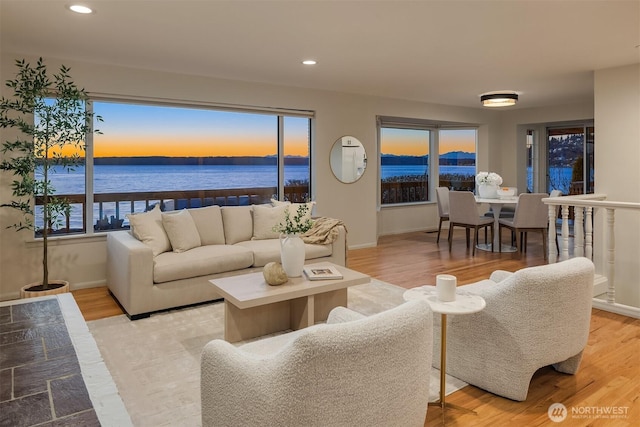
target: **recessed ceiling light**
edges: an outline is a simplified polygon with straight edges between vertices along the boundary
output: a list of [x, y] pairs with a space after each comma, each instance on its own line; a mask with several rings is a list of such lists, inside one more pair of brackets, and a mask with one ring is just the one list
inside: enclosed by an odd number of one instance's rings
[[317, 61], [313, 60], [304, 60], [303, 59], [302, 64], [307, 65], [316, 65], [317, 63]]
[[71, 10], [71, 11], [82, 14], [89, 14], [94, 13], [92, 9], [86, 6], [77, 4], [74, 4], [67, 7]]

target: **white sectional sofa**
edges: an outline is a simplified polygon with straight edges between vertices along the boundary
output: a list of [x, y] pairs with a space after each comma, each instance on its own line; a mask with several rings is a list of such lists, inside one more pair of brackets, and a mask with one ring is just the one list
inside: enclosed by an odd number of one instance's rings
[[[270, 261], [280, 261], [280, 246], [278, 234], [271, 229], [283, 217], [286, 206], [253, 205], [226, 207], [213, 206], [161, 213], [158, 207], [148, 212], [129, 216], [132, 231], [118, 231], [107, 234], [107, 286], [132, 320], [149, 316], [152, 312], [220, 299], [208, 281], [215, 278], [259, 271]], [[337, 237], [333, 242], [325, 244], [305, 244], [305, 259], [310, 262], [328, 261], [340, 265], [346, 265], [346, 230], [343, 225], [337, 225]]]

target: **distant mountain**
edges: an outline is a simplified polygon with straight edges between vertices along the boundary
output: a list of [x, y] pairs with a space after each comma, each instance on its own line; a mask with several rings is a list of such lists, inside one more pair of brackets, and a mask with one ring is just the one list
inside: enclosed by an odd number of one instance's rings
[[475, 160], [477, 154], [473, 153], [466, 152], [460, 151], [452, 151], [454, 152], [449, 152], [442, 155], [440, 155], [440, 159], [459, 159], [457, 160], [464, 159], [471, 159]]
[[474, 166], [476, 157], [475, 153], [472, 153], [460, 151], [452, 151], [439, 156], [439, 165], [445, 165], [470, 166]]
[[[476, 157], [475, 153], [472, 153], [460, 151], [454, 151], [443, 154], [439, 156], [439, 165], [445, 165], [474, 166]], [[429, 159], [429, 155], [421, 156], [409, 156], [389, 154], [382, 154], [381, 159], [381, 165], [426, 165]]]
[[381, 165], [426, 165], [428, 162], [428, 156], [402, 156], [390, 154], [381, 154]]

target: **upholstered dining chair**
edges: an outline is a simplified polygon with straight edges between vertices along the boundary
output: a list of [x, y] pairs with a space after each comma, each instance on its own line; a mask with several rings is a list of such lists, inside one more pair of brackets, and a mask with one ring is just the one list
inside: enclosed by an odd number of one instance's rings
[[437, 238], [436, 242], [439, 243], [440, 234], [441, 234], [442, 223], [445, 221], [449, 221], [449, 192], [450, 192], [448, 187], [436, 187], [436, 195], [438, 208], [439, 218], [439, 222]]
[[394, 425], [423, 427], [427, 413], [432, 355], [432, 330], [433, 314], [426, 301], [409, 301], [394, 308], [366, 317], [347, 308], [337, 307], [331, 311], [326, 323], [248, 343], [239, 347], [219, 339], [211, 341], [204, 347], [201, 358], [201, 402], [203, 426], [389, 426]]
[[[532, 377], [539, 368], [550, 366], [560, 373], [573, 374], [577, 372], [589, 337], [594, 275], [594, 265], [588, 258], [578, 257], [557, 263], [525, 268], [513, 273], [501, 270], [494, 271], [488, 279], [458, 287], [458, 292], [478, 295], [484, 298], [486, 305], [485, 309], [477, 313], [461, 316], [450, 316], [447, 321], [448, 332], [446, 346], [447, 353], [446, 370], [448, 374], [487, 391], [513, 400], [522, 401], [526, 399]], [[434, 354], [440, 353], [440, 316], [434, 316]], [[440, 368], [440, 361], [437, 357], [433, 359], [434, 367]]]
[[470, 230], [473, 229], [474, 233], [472, 256], [475, 255], [476, 244], [478, 239], [478, 229], [490, 227], [491, 231], [491, 242], [493, 242], [494, 236], [494, 219], [486, 217], [479, 216], [476, 200], [472, 192], [468, 191], [451, 191], [449, 194], [449, 232], [448, 236], [449, 242], [449, 252], [452, 248], [452, 236], [454, 227], [464, 227], [466, 230], [466, 243], [468, 249], [470, 238]]
[[533, 231], [539, 231], [542, 235], [544, 255], [544, 259], [547, 260], [547, 233], [549, 221], [548, 220], [548, 208], [541, 200], [550, 196], [546, 193], [524, 193], [519, 196], [514, 216], [512, 219], [508, 218], [500, 218], [498, 221], [499, 227], [498, 234], [500, 251], [502, 244], [502, 228], [509, 228], [515, 235], [517, 250], [522, 253], [525, 251], [526, 233]]

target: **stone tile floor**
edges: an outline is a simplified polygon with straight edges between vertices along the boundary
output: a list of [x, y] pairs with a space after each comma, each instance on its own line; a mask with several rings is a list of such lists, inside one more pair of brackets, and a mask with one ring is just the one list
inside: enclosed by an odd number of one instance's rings
[[24, 303], [0, 307], [0, 427], [9, 426], [14, 427], [40, 425], [45, 426], [101, 426], [99, 422], [83, 380], [75, 350], [72, 344], [58, 301], [53, 299], [28, 303]]

